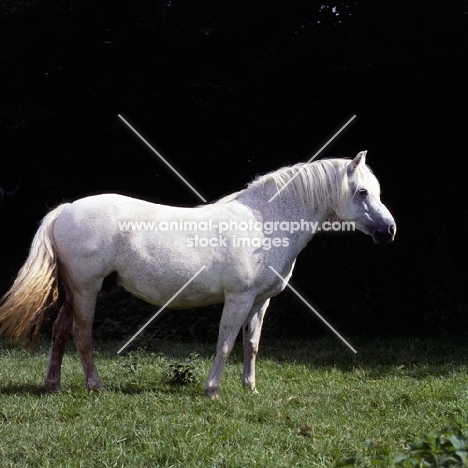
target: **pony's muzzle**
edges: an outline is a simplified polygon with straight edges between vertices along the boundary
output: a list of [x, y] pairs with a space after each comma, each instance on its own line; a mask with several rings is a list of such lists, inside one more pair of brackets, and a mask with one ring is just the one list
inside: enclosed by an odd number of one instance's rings
[[376, 244], [381, 244], [388, 243], [393, 241], [396, 233], [396, 223], [392, 223], [388, 225], [387, 229], [378, 230], [374, 231], [373, 235], [373, 239]]

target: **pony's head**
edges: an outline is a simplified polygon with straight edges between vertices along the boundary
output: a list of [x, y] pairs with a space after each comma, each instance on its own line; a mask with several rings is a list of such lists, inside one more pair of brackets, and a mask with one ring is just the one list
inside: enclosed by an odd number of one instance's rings
[[346, 221], [353, 221], [357, 229], [366, 234], [371, 235], [376, 244], [380, 244], [393, 241], [396, 231], [396, 224], [391, 214], [384, 204], [380, 200], [380, 187], [376, 178], [365, 162], [365, 158], [367, 151], [361, 151], [355, 158], [347, 163], [345, 179], [348, 183], [349, 196], [345, 197], [337, 208], [337, 216]]

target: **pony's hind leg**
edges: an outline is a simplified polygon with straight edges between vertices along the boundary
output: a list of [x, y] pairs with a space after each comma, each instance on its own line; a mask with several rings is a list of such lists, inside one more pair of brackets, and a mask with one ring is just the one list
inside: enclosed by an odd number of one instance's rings
[[44, 380], [44, 385], [46, 389], [53, 391], [60, 391], [61, 389], [60, 382], [62, 361], [67, 341], [70, 339], [73, 320], [73, 311], [69, 295], [67, 294], [65, 301], [60, 310], [58, 316], [53, 325], [51, 345], [49, 361]]
[[96, 300], [97, 296], [97, 292], [88, 292], [86, 293], [74, 293], [74, 307], [72, 333], [74, 342], [78, 352], [84, 373], [87, 388], [91, 390], [102, 388], [102, 384], [98, 375], [97, 370], [92, 355], [92, 326], [94, 318]]
[[243, 323], [246, 319], [252, 306], [253, 301], [253, 297], [245, 295], [236, 295], [226, 298], [219, 327], [219, 333], [215, 360], [205, 385], [205, 393], [208, 397], [213, 398], [218, 397], [221, 375], [227, 360], [231, 352], [236, 338]]
[[258, 352], [260, 337], [264, 316], [270, 301], [268, 298], [266, 301], [255, 304], [250, 312], [248, 317], [244, 323], [243, 328], [244, 363], [244, 367], [242, 377], [242, 385], [247, 389], [256, 392], [255, 381], [255, 368], [256, 356]]

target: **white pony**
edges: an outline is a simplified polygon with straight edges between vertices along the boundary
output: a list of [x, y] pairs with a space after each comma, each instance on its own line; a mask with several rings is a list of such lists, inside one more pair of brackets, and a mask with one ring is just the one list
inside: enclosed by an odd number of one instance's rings
[[[0, 309], [0, 334], [15, 339], [33, 337], [39, 332], [46, 310], [60, 301], [61, 309], [54, 324], [49, 363], [43, 383], [48, 390], [60, 390], [60, 371], [66, 342], [72, 336], [82, 363], [87, 387], [93, 389], [102, 387], [92, 356], [92, 327], [97, 296], [105, 278], [112, 274], [126, 290], [154, 305], [162, 306], [184, 285], [189, 283], [170, 303], [169, 308], [182, 309], [224, 302], [214, 364], [205, 384], [205, 392], [210, 398], [218, 395], [222, 372], [239, 331], [243, 329], [244, 357], [243, 386], [255, 391], [255, 362], [263, 320], [270, 298], [282, 292], [292, 273], [296, 258], [315, 233], [310, 224], [341, 220], [353, 222], [357, 229], [372, 236], [375, 243], [391, 242], [394, 238], [396, 227], [393, 217], [380, 200], [379, 183], [365, 163], [366, 152], [362, 151], [353, 159], [327, 159], [283, 168], [258, 178], [242, 190], [210, 204], [189, 208], [160, 205], [114, 194], [92, 196], [58, 206], [44, 217], [31, 245], [29, 256], [10, 290], [2, 298]], [[269, 267], [273, 268], [285, 281], [278, 277]]]

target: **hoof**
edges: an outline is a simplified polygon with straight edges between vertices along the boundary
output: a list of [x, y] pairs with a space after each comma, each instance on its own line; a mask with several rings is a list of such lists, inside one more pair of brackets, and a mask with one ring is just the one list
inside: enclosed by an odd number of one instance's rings
[[259, 393], [255, 386], [255, 384], [247, 383], [242, 383], [244, 390], [254, 394], [258, 394]]
[[219, 388], [209, 387], [210, 388], [205, 388], [205, 394], [208, 398], [213, 399], [215, 399], [219, 397]]
[[91, 385], [93, 386], [88, 385], [87, 387], [88, 391], [93, 392], [100, 392], [105, 390], [101, 383], [100, 385]]
[[44, 385], [44, 389], [49, 392], [61, 392], [62, 390], [62, 389], [59, 383], [55, 382], [51, 382], [45, 381], [43, 387]]
[[86, 383], [87, 389], [90, 391], [95, 391], [93, 390], [99, 391], [103, 390], [103, 386], [99, 378], [89, 378]]

